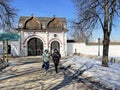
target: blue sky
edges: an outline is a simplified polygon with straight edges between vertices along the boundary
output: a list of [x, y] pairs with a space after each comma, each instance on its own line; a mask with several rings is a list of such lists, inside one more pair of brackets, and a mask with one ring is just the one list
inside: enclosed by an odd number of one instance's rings
[[[43, 17], [53, 17], [54, 14], [57, 17], [65, 17], [67, 20], [67, 26], [69, 31], [68, 34], [68, 38], [71, 30], [70, 26], [70, 22], [69, 21], [76, 18], [76, 16], [77, 18], [76, 13], [73, 2], [71, 1], [73, 0], [13, 0], [12, 4], [11, 2], [12, 6], [13, 7], [14, 7], [18, 9], [18, 20], [20, 16], [29, 16], [33, 14], [35, 15], [33, 16], [40, 17], [38, 16]], [[118, 26], [112, 33], [111, 38], [114, 40], [120, 40], [120, 34], [119, 36], [120, 31]], [[91, 36], [95, 39], [94, 40], [100, 37], [101, 38], [103, 37], [101, 28], [98, 29], [93, 32], [93, 36]]]
[[26, 16], [27, 14], [27, 16], [32, 14], [33, 12], [35, 16], [44, 16], [53, 17], [51, 16], [55, 15], [59, 17], [63, 17], [72, 18], [74, 15], [74, 10], [73, 5], [71, 0], [13, 0], [13, 4], [12, 2], [13, 6], [15, 6], [18, 10], [19, 8], [18, 14], [19, 16], [24, 15]]

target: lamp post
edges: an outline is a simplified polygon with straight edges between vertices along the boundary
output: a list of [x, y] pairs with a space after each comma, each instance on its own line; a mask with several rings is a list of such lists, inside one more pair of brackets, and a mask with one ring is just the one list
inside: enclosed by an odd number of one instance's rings
[[100, 38], [98, 38], [98, 56], [100, 56]]

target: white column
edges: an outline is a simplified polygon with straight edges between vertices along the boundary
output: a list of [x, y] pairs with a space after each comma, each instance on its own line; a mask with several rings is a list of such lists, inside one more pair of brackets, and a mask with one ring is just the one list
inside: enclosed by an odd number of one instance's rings
[[46, 45], [45, 49], [49, 49], [49, 34], [47, 30], [46, 32]]
[[65, 56], [67, 56], [67, 36], [66, 32], [64, 32], [65, 36], [64, 43], [65, 41]]
[[21, 31], [21, 56], [25, 56], [25, 53], [28, 52], [24, 50], [24, 31]]
[[63, 30], [63, 55], [64, 57], [66, 52], [64, 51], [66, 51], [65, 46], [65, 34]]

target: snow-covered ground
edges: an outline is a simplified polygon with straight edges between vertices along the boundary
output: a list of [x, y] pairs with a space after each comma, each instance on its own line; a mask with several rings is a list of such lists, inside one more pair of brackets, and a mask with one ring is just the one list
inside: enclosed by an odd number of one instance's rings
[[77, 73], [82, 73], [77, 76], [80, 76], [86, 78], [90, 78], [88, 79], [95, 82], [99, 82], [102, 85], [104, 85], [104, 87], [108, 87], [113, 89], [111, 90], [119, 90], [120, 88], [120, 63], [113, 63], [109, 62], [109, 67], [102, 67], [101, 64], [102, 63], [99, 59], [99, 61], [94, 59], [83, 58], [78, 56], [74, 56], [74, 57], [66, 59], [61, 61], [61, 64], [66, 67], [70, 65], [71, 65], [70, 69], [72, 69], [74, 71], [79, 71], [75, 74], [77, 75]]

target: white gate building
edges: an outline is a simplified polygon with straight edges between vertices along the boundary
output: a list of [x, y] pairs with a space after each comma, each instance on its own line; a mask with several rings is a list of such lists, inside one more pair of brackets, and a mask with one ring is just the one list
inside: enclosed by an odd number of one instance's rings
[[67, 51], [67, 33], [66, 35], [67, 30], [66, 19], [64, 18], [59, 18], [55, 17], [55, 16], [51, 18], [49, 17], [36, 17], [33, 16], [29, 17], [20, 17], [18, 28], [19, 29], [17, 29], [21, 37], [20, 40], [20, 56], [25, 56], [38, 55], [42, 54], [42, 52], [46, 49], [48, 49], [51, 53], [55, 48], [58, 49], [62, 56], [65, 56]]

